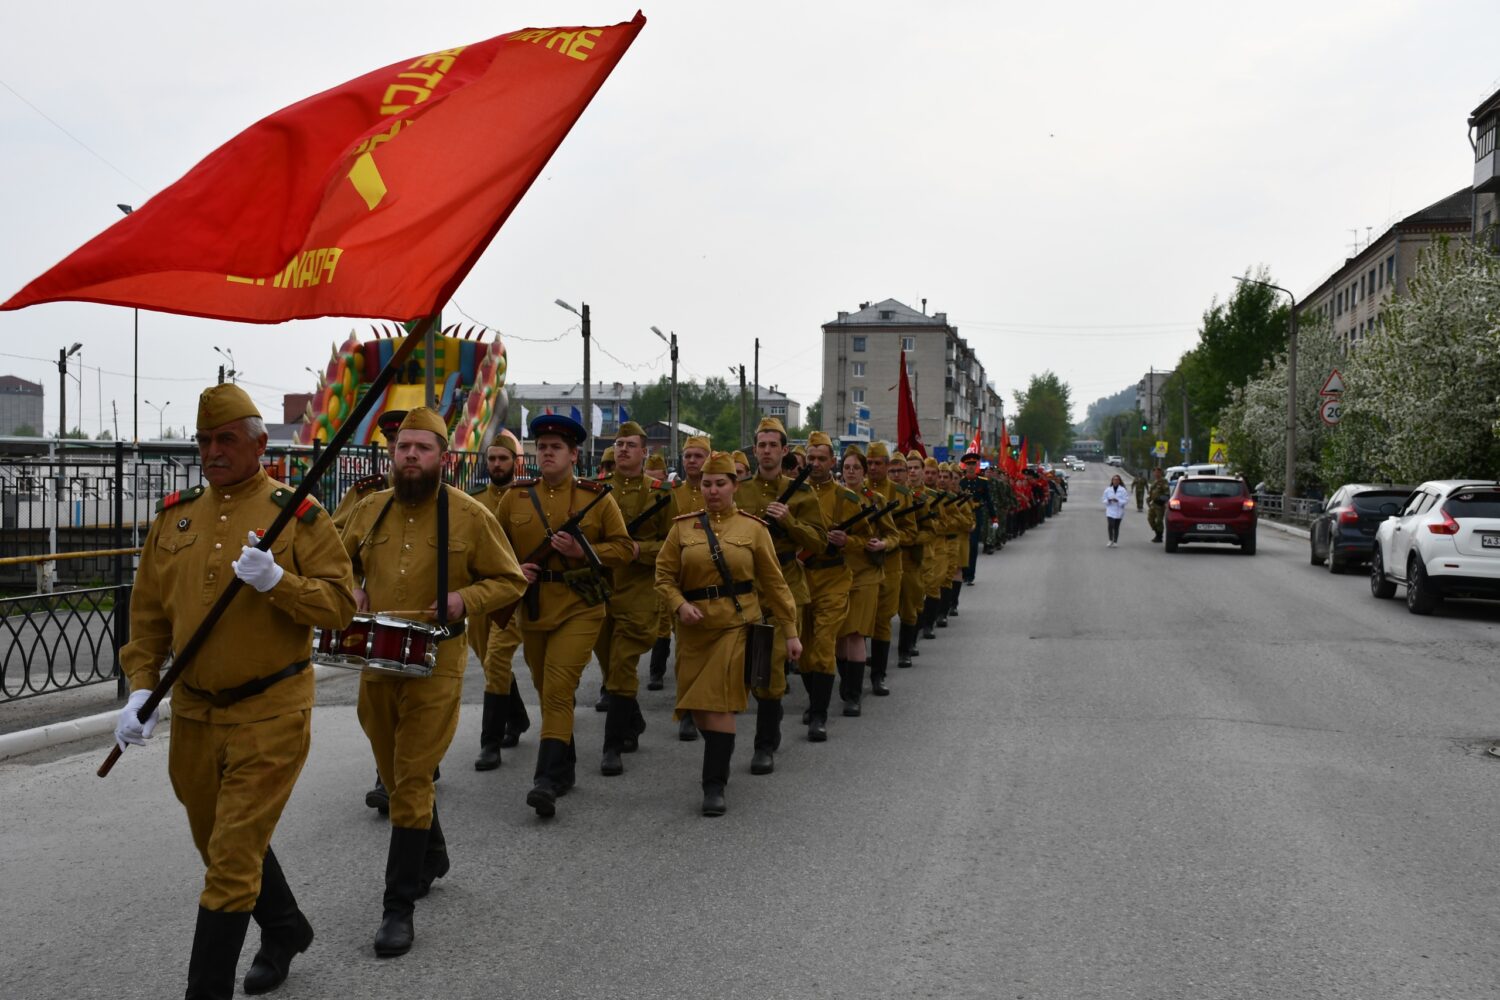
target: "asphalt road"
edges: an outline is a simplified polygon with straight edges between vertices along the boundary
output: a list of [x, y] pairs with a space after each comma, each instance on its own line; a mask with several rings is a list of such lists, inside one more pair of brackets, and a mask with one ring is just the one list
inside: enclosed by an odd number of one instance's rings
[[[1484, 753], [1500, 732], [1494, 650], [1500, 609], [1476, 604], [1417, 619], [1398, 601], [1374, 601], [1362, 577], [1335, 577], [1306, 563], [1306, 542], [1263, 529], [1256, 557], [1208, 547], [1166, 556], [1131, 509], [1118, 549], [1106, 549], [1098, 467], [1082, 475], [1063, 514], [979, 564], [980, 585], [964, 589], [960, 614], [908, 672], [892, 670], [893, 697], [868, 700], [864, 719], [834, 719], [828, 744], [807, 745], [794, 725], [772, 776], [750, 777], [748, 737], [737, 748], [726, 818], [698, 816], [700, 744], [677, 743], [663, 693], [644, 697], [650, 728], [622, 778], [595, 773], [603, 716], [580, 706], [581, 785], [545, 823], [523, 806], [537, 742], [533, 730], [497, 773], [472, 771], [479, 711], [466, 709], [438, 788], [454, 869], [417, 908], [417, 947], [400, 960], [374, 959], [386, 831], [361, 801], [373, 769], [342, 680], [321, 686], [312, 753], [274, 843], [319, 936], [278, 997], [546, 997], [1425, 998], [1494, 995], [1500, 982], [1497, 905], [1500, 762]], [[131, 751], [106, 781], [92, 777], [105, 746], [0, 763], [4, 904], [0, 909], [0, 982], [12, 997], [149, 997], [181, 993], [201, 868], [165, 779], [165, 738]], [[793, 720], [806, 702], [799, 691], [788, 703]]]

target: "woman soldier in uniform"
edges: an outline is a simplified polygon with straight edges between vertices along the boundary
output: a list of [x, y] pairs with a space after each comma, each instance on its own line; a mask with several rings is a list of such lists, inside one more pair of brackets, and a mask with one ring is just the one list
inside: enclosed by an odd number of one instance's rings
[[[868, 517], [848, 531], [852, 543], [844, 547], [844, 556], [853, 577], [847, 614], [839, 630], [837, 657], [843, 716], [860, 717], [867, 655], [866, 638], [873, 633], [884, 569], [885, 551], [897, 549], [899, 537], [890, 513], [884, 513], [878, 520]], [[884, 498], [866, 483], [867, 460], [858, 447], [852, 445], [845, 451], [842, 463], [842, 481], [844, 486], [860, 496], [866, 507], [882, 508]]]
[[[801, 654], [793, 597], [782, 576], [773, 543], [763, 521], [737, 509], [734, 503], [736, 484], [734, 463], [728, 454], [714, 453], [704, 465], [701, 485], [706, 510], [677, 516], [659, 552], [656, 567], [656, 589], [678, 620], [677, 690], [676, 713], [679, 719], [690, 715], [705, 739], [702, 774], [703, 816], [720, 816], [727, 810], [724, 796], [735, 739], [735, 716], [749, 704], [745, 674], [746, 624], [762, 621], [762, 599], [785, 630], [787, 658], [796, 660]], [[716, 546], [732, 581], [727, 584], [713, 555]]]

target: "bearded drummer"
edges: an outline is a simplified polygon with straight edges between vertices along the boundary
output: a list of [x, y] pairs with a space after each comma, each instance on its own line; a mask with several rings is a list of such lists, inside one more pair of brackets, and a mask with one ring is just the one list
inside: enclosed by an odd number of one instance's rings
[[[435, 804], [433, 772], [449, 747], [457, 725], [468, 650], [464, 640], [465, 619], [485, 615], [519, 600], [527, 583], [494, 517], [482, 503], [441, 481], [449, 431], [442, 417], [426, 406], [410, 410], [399, 427], [394, 453], [393, 488], [371, 494], [357, 505], [343, 531], [343, 545], [353, 564], [357, 610], [402, 618], [437, 617], [441, 598], [446, 621], [430, 676], [363, 672], [359, 691], [358, 717], [373, 750], [379, 774], [389, 791], [391, 833], [386, 864], [382, 921], [373, 941], [377, 957], [406, 954], [414, 941], [414, 904], [451, 865]], [[439, 555], [446, 549], [447, 580], [438, 580]], [[446, 541], [439, 533], [446, 519]]]

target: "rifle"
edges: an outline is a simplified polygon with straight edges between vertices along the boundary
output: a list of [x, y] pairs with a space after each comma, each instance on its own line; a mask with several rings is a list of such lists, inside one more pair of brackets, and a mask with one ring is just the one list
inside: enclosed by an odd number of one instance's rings
[[[613, 490], [613, 485], [605, 482], [592, 500], [555, 531], [549, 528], [543, 541], [524, 558], [521, 563], [543, 563], [554, 550], [550, 541], [555, 534], [569, 533], [581, 542], [587, 556], [592, 550], [578, 529], [584, 517]], [[521, 598], [490, 615], [493, 626], [501, 630], [507, 627], [516, 608], [523, 600], [528, 602], [528, 609], [537, 598], [536, 583], [531, 583]], [[596, 555], [591, 562], [598, 560]]]
[[[810, 463], [801, 469], [788, 486], [777, 498], [775, 502], [785, 505], [809, 476], [812, 468]], [[784, 534], [785, 530], [779, 522], [773, 519], [769, 521], [771, 533], [775, 534], [779, 532]]]
[[[861, 505], [860, 511], [850, 517], [828, 529], [830, 533], [834, 531], [846, 531], [856, 525], [861, 521], [874, 515], [878, 516], [879, 508], [873, 506], [867, 507]], [[830, 542], [825, 549], [824, 556], [836, 554], [837, 547]], [[810, 551], [803, 551], [798, 554], [798, 558], [804, 561], [814, 554]]]
[[627, 531], [633, 538], [637, 529], [659, 510], [672, 500], [671, 494], [664, 492], [651, 506], [627, 523]]

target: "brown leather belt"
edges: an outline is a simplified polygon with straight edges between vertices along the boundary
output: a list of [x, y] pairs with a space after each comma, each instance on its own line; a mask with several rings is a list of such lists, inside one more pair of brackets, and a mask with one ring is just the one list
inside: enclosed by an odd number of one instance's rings
[[688, 601], [710, 600], [722, 598], [726, 599], [751, 592], [754, 584], [750, 581], [735, 581], [732, 588], [721, 585], [715, 585], [682, 592], [684, 599]]
[[805, 563], [805, 568], [813, 570], [838, 567], [845, 565], [845, 559], [843, 555], [838, 555], [834, 556], [818, 558], [809, 560]]

